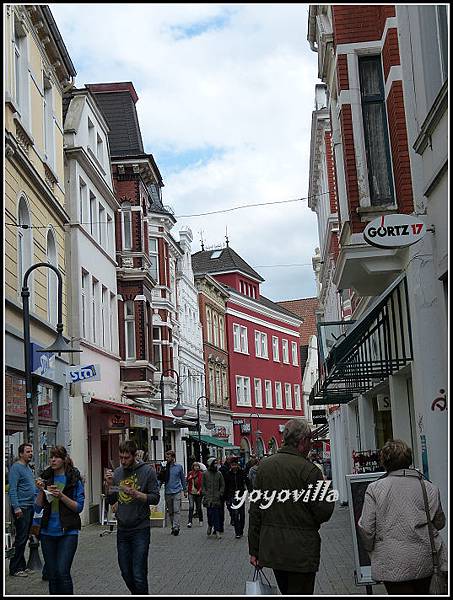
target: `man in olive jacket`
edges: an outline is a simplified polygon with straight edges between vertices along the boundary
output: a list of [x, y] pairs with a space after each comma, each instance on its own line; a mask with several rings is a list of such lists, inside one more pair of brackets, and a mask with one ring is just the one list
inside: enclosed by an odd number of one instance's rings
[[[319, 532], [320, 525], [329, 520], [333, 512], [334, 504], [322, 498], [322, 494], [311, 494], [312, 499], [305, 502], [306, 492], [295, 501], [293, 495], [293, 490], [313, 491], [321, 488], [323, 480], [321, 470], [306, 458], [311, 446], [311, 429], [306, 419], [294, 419], [287, 422], [283, 434], [284, 445], [276, 453], [261, 462], [257, 471], [254, 494], [258, 490], [270, 497], [275, 490], [275, 498], [272, 503], [264, 501], [250, 502], [248, 535], [250, 562], [255, 566], [273, 568], [281, 594], [313, 594], [316, 574], [319, 567], [321, 542]], [[286, 501], [277, 501], [280, 492], [281, 499], [291, 494]]]

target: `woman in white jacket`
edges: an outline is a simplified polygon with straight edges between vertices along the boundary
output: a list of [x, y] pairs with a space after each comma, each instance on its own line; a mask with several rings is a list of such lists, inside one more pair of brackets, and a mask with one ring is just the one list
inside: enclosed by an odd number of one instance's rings
[[[369, 485], [366, 492], [362, 513], [358, 526], [365, 549], [369, 552], [371, 563], [371, 574], [374, 580], [384, 582], [388, 594], [427, 595], [433, 571], [432, 553], [423, 493], [420, 479], [424, 476], [415, 469], [409, 467], [412, 463], [412, 450], [403, 440], [393, 440], [387, 442], [382, 449], [380, 455], [381, 464], [387, 471], [386, 475]], [[430, 515], [433, 526], [435, 547], [439, 551], [441, 565], [446, 563], [445, 548], [438, 531], [445, 526], [445, 516], [441, 506], [439, 489], [433, 484], [425, 479]]]

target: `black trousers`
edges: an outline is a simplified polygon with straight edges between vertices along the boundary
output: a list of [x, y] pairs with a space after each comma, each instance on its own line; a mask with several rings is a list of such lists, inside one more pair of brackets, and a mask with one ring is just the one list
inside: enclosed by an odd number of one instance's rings
[[399, 582], [383, 582], [389, 595], [429, 595], [429, 588], [432, 576], [424, 578], [415, 580], [411, 580]]
[[314, 591], [316, 572], [311, 572], [305, 573], [284, 571], [273, 569], [274, 573], [280, 592], [284, 595], [294, 595], [298, 594], [313, 595]]

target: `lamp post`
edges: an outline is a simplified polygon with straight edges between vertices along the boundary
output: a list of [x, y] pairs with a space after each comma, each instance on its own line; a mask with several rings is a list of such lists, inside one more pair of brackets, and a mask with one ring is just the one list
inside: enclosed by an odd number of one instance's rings
[[[82, 350], [71, 347], [65, 340], [62, 334], [63, 330], [62, 313], [62, 274], [53, 264], [41, 262], [35, 264], [28, 268], [24, 275], [23, 286], [21, 292], [23, 311], [24, 357], [26, 416], [26, 439], [32, 445], [35, 469], [35, 475], [38, 476], [39, 460], [39, 415], [37, 402], [33, 402], [33, 388], [30, 339], [30, 319], [29, 302], [30, 292], [27, 284], [29, 276], [34, 270], [40, 267], [45, 267], [54, 271], [58, 279], [58, 293], [57, 336], [53, 344], [45, 349], [38, 350], [38, 352], [57, 353], [63, 353], [82, 352]], [[36, 536], [32, 535], [29, 542], [30, 554], [27, 568], [41, 569], [41, 561], [39, 555], [39, 542]]]
[[[250, 433], [251, 449], [253, 454], [253, 439], [252, 420], [252, 416], [256, 416], [258, 420], [257, 426], [258, 425], [260, 416], [258, 413], [252, 413], [249, 415], [250, 421]], [[262, 434], [258, 427], [255, 432], [255, 438], [257, 442], [258, 437], [257, 436]]]
[[165, 438], [166, 434], [165, 427], [165, 421], [164, 417], [165, 415], [164, 392], [164, 383], [163, 379], [166, 373], [174, 373], [176, 377], [177, 393], [177, 402], [176, 406], [172, 409], [172, 413], [177, 417], [183, 417], [187, 410], [180, 402], [180, 375], [176, 370], [172, 369], [166, 369], [162, 371], [160, 382], [161, 401], [162, 421], [162, 452], [163, 460], [165, 460]]
[[200, 402], [202, 399], [206, 399], [208, 408], [208, 420], [205, 426], [208, 430], [213, 430], [216, 424], [211, 421], [210, 406], [210, 402], [208, 396], [200, 396], [197, 400], [197, 422], [198, 438], [199, 444], [200, 462], [202, 457], [201, 448], [201, 433], [200, 410]]

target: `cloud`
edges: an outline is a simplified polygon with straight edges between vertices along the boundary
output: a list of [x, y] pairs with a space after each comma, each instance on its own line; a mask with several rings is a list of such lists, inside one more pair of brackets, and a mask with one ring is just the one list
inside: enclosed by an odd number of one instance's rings
[[[145, 149], [153, 154], [164, 178], [164, 203], [172, 206], [177, 215], [211, 211], [246, 204], [287, 200], [307, 196], [311, 114], [314, 102], [314, 87], [317, 80], [317, 58], [306, 42], [308, 4], [236, 4], [232, 5], [210, 4], [109, 4], [50, 4], [51, 9], [78, 73], [77, 84], [113, 81], [133, 81], [139, 97], [137, 108]], [[318, 244], [316, 218], [305, 202], [247, 209], [206, 217], [179, 219], [173, 231], [174, 237], [183, 225], [190, 225], [194, 234], [194, 251], [198, 250], [199, 230], [207, 243], [223, 243], [227, 227], [231, 246], [253, 266], [279, 264], [310, 263], [315, 248]], [[261, 268], [264, 279], [263, 293], [274, 300], [316, 295], [315, 280], [311, 267]]]

